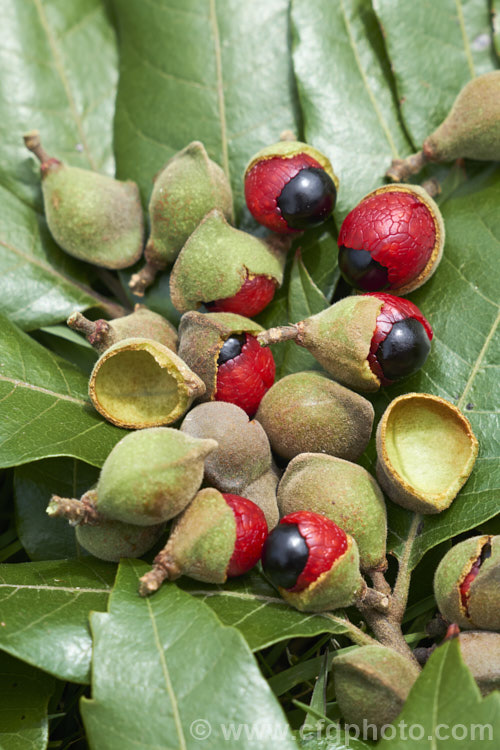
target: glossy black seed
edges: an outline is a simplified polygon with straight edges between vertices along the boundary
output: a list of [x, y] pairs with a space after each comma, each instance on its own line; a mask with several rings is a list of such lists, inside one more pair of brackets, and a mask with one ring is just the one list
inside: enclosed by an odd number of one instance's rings
[[305, 567], [309, 556], [309, 549], [296, 524], [279, 524], [272, 531], [267, 538], [263, 548], [261, 560], [264, 571], [275, 585], [288, 589], [292, 588]]
[[430, 341], [423, 325], [417, 319], [410, 318], [394, 323], [390, 332], [386, 338], [379, 346], [376, 353], [376, 357], [381, 367], [385, 377], [389, 380], [394, 380], [411, 375], [420, 369], [424, 363], [430, 351]]
[[299, 173], [286, 184], [277, 200], [277, 204], [283, 217], [291, 229], [307, 229], [322, 224], [330, 215], [335, 205], [336, 199], [336, 188], [332, 179], [322, 168], [303, 168]]
[[338, 261], [339, 269], [344, 279], [352, 286], [358, 289], [369, 292], [376, 291], [381, 291], [385, 289], [389, 286], [388, 275], [388, 270], [373, 258], [371, 254], [365, 250], [356, 250], [342, 246], [339, 249]]
[[246, 336], [243, 334], [234, 334], [225, 341], [220, 351], [217, 364], [220, 365], [232, 359], [241, 354], [242, 348], [246, 340]]

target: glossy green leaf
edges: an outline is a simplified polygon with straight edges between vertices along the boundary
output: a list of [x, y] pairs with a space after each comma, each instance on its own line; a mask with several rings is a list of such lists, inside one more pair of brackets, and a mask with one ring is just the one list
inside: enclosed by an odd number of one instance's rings
[[[142, 600], [137, 594], [138, 579], [148, 568], [137, 561], [123, 561], [110, 600], [109, 612], [92, 614], [91, 621], [94, 644], [92, 668], [92, 700], [83, 699], [81, 709], [90, 744], [103, 750], [114, 749], [166, 747], [190, 749], [199, 748], [201, 739], [204, 747], [213, 750], [227, 747], [291, 750], [295, 747], [280, 706], [272, 694], [241, 634], [234, 628], [223, 626], [205, 604], [188, 595], [173, 584], [166, 584], [152, 597]], [[262, 736], [246, 737], [247, 732], [260, 732]], [[232, 730], [242, 733], [238, 738], [231, 737]]]
[[38, 461], [17, 467], [14, 474], [14, 484], [17, 532], [25, 550], [33, 561], [61, 559], [88, 555], [77, 543], [74, 528], [65, 519], [49, 517], [45, 511], [53, 493], [63, 497], [78, 498], [96, 483], [99, 472], [96, 468], [71, 458], [58, 458]]
[[1, 113], [0, 161], [2, 165], [0, 184], [2, 210], [0, 226], [0, 309], [23, 328], [31, 329], [61, 321], [74, 310], [101, 304], [100, 297], [88, 287], [86, 268], [64, 254], [50, 238], [41, 214], [42, 209], [39, 170], [22, 141], [23, 133], [34, 128], [39, 129], [48, 150], [74, 165], [109, 172], [113, 170], [111, 145], [114, 98], [117, 76], [117, 54], [114, 33], [100, 0], [73, 0], [70, 4], [57, 0], [34, 0], [28, 3], [6, 0], [2, 6], [2, 30], [0, 106]]
[[243, 207], [243, 173], [247, 162], [256, 151], [278, 140], [282, 130], [298, 130], [294, 85], [288, 51], [289, 21], [287, 0], [254, 0], [250, 4], [229, 0], [223, 3], [212, 0], [191, 0], [180, 4], [171, 0], [157, 0], [154, 4], [140, 0], [113, 0], [119, 23], [121, 74], [118, 93], [115, 126], [115, 143], [118, 174], [135, 180], [140, 184], [144, 199], [149, 199], [152, 178], [172, 155], [193, 140], [203, 141], [211, 158], [221, 165], [231, 179], [238, 215]]
[[88, 682], [92, 644], [88, 623], [89, 611], [103, 611], [116, 573], [116, 565], [90, 559], [83, 561], [57, 561], [0, 565], [0, 649], [61, 679], [82, 683]]
[[108, 423], [94, 410], [87, 397], [87, 378], [75, 367], [38, 344], [7, 320], [2, 319], [0, 336], [2, 353], [0, 373], [0, 466], [12, 466], [51, 456], [70, 456], [100, 467], [112, 448], [127, 432]]
[[384, 36], [396, 81], [402, 114], [407, 128], [417, 147], [445, 118], [461, 88], [472, 78], [495, 68], [496, 63], [492, 49], [488, 3], [484, 0], [445, 0], [408, 3], [395, 3], [391, 0], [374, 0], [374, 7], [384, 31]]
[[[287, 308], [288, 312], [287, 318], [290, 323], [296, 323], [328, 307], [330, 303], [316, 285], [309, 274], [303, 262], [298, 250], [292, 266], [288, 290]], [[288, 342], [282, 345], [282, 357], [277, 372], [277, 377], [280, 378], [293, 373], [308, 370], [322, 369], [314, 358], [306, 349], [299, 347], [293, 342]]]
[[54, 682], [53, 678], [5, 653], [0, 653], [0, 747], [4, 750], [41, 750], [47, 746], [48, 738], [48, 723], [47, 706], [54, 689]]
[[186, 579], [182, 580], [181, 587], [196, 597], [200, 597], [215, 613], [222, 623], [235, 627], [240, 631], [253, 651], [260, 650], [280, 641], [298, 637], [312, 637], [322, 633], [343, 634], [349, 629], [343, 625], [340, 613], [319, 615], [301, 613], [290, 606], [280, 597], [272, 586], [255, 570], [240, 578], [230, 579], [222, 586], [213, 586]]
[[341, 220], [368, 191], [377, 187], [383, 182], [383, 176], [392, 159], [407, 155], [410, 151], [410, 145], [402, 129], [389, 66], [382, 37], [370, 0], [318, 0], [312, 3], [307, 0], [292, 0], [292, 16], [294, 43], [294, 66], [303, 113], [306, 139], [329, 157], [340, 180], [340, 186], [335, 216]]
[[460, 653], [458, 640], [456, 639], [439, 647], [431, 656], [409, 695], [402, 712], [393, 723], [396, 731], [386, 730], [386, 738], [376, 745], [381, 750], [396, 750], [401, 747], [404, 739], [404, 750], [456, 750], [461, 744], [469, 750], [482, 750], [489, 745], [493, 747], [500, 734], [500, 695], [497, 691], [483, 700], [469, 670], [464, 664]]

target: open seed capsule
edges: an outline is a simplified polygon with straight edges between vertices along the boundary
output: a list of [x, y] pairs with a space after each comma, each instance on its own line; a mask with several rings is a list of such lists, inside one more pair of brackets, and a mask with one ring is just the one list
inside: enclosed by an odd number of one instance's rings
[[347, 297], [326, 309], [294, 325], [275, 328], [258, 335], [259, 342], [264, 345], [292, 339], [299, 345], [305, 347], [334, 379], [355, 390], [375, 391], [382, 385], [390, 385], [395, 381], [414, 373], [423, 365], [430, 350], [432, 329], [418, 307], [408, 300], [378, 292], [359, 296]]
[[332, 521], [324, 516], [308, 511], [300, 511], [285, 516], [269, 535], [264, 545], [262, 556], [262, 563], [264, 571], [278, 588], [284, 599], [300, 611], [318, 612], [350, 606], [362, 595], [366, 587], [359, 570], [359, 556], [356, 542]]
[[434, 588], [437, 605], [443, 616], [460, 627], [468, 629], [500, 630], [500, 536], [493, 537], [486, 535], [471, 538], [453, 546], [442, 559], [436, 571], [434, 582]]
[[252, 158], [245, 170], [245, 196], [247, 205], [250, 212], [258, 222], [275, 232], [286, 234], [295, 233], [321, 224], [329, 217], [335, 205], [339, 182], [327, 157], [318, 150], [307, 144], [293, 140], [284, 139], [261, 150]]
[[270, 351], [260, 347], [255, 337], [257, 333], [263, 330], [261, 326], [248, 318], [230, 313], [214, 313], [202, 314], [193, 311], [185, 314], [181, 320], [179, 328], [179, 355], [187, 364], [204, 382], [206, 389], [201, 400], [217, 400], [235, 404], [241, 408], [250, 416], [254, 415], [264, 394], [274, 382], [275, 370], [274, 360]]
[[[177, 258], [170, 277], [170, 288], [173, 305], [182, 313], [197, 309], [203, 303], [217, 302], [217, 309], [237, 312], [247, 316], [258, 314], [271, 300], [275, 290], [282, 283], [285, 254], [281, 251], [254, 236], [230, 226], [219, 211], [215, 210], [207, 215], [191, 235]], [[239, 308], [223, 306], [224, 301], [228, 304], [242, 293], [244, 286], [261, 278], [268, 281], [266, 288], [269, 292], [261, 295], [260, 284], [254, 295], [251, 288], [248, 294], [243, 294]]]
[[96, 409], [109, 421], [118, 426], [134, 429], [172, 424], [186, 412], [194, 399], [204, 393], [205, 387], [201, 379], [172, 351], [156, 341], [142, 338], [129, 338], [118, 342], [105, 351], [94, 366], [89, 383], [89, 395]]
[[423, 285], [434, 273], [442, 257], [445, 236], [444, 223], [438, 206], [423, 188], [413, 185], [398, 184], [383, 186], [369, 193], [360, 202], [346, 217], [339, 233], [339, 268], [346, 281], [356, 288], [366, 291], [386, 290], [397, 295], [405, 295]]
[[424, 393], [408, 393], [392, 401], [382, 417], [377, 430], [377, 475], [380, 485], [392, 501], [415, 512], [428, 513], [439, 513], [449, 506], [470, 475], [478, 452], [478, 444], [469, 422], [456, 406], [442, 398]]

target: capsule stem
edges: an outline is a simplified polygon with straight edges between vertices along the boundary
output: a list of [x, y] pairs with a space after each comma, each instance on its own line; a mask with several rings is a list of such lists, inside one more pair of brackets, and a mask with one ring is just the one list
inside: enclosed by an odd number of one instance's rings
[[88, 319], [79, 312], [73, 312], [67, 320], [67, 324], [70, 328], [83, 334], [87, 339], [91, 345], [97, 348], [106, 343], [109, 336], [110, 326], [108, 322], [102, 319], [96, 321], [92, 321]]
[[95, 491], [89, 491], [83, 495], [80, 500], [67, 498], [63, 498], [57, 495], [53, 495], [46, 510], [47, 514], [52, 517], [61, 517], [65, 518], [74, 526], [83, 524], [96, 525], [101, 520], [101, 516], [95, 506], [96, 495]]
[[387, 177], [394, 182], [402, 182], [411, 176], [420, 172], [428, 161], [428, 159], [422, 150], [404, 159], [397, 159], [393, 160], [390, 167], [386, 172]]
[[172, 557], [167, 544], [165, 548], [158, 553], [153, 562], [153, 567], [150, 571], [140, 578], [139, 587], [139, 592], [140, 596], [145, 597], [150, 595], [157, 591], [165, 580], [174, 580], [181, 576], [182, 572], [178, 565]]
[[272, 328], [257, 335], [257, 339], [261, 346], [265, 346], [290, 340], [295, 340], [299, 334], [299, 331], [296, 325], [290, 326], [281, 326]]
[[151, 286], [161, 268], [157, 265], [152, 264], [150, 261], [147, 261], [141, 270], [137, 273], [133, 274], [129, 282], [129, 287], [134, 294], [143, 297], [146, 289]]
[[24, 142], [28, 150], [32, 151], [39, 160], [41, 164], [47, 163], [51, 159], [50, 155], [46, 152], [41, 143], [40, 136], [39, 132], [36, 130], [27, 132], [23, 137]]

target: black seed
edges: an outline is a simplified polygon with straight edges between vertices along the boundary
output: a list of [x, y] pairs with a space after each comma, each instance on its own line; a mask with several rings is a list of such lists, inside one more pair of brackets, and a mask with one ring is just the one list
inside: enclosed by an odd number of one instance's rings
[[266, 574], [276, 586], [280, 586], [286, 589], [292, 588], [305, 567], [309, 556], [309, 549], [296, 524], [278, 524], [268, 536], [264, 545], [261, 559], [263, 568]]
[[430, 340], [423, 325], [413, 317], [394, 323], [390, 332], [386, 338], [379, 346], [376, 353], [376, 357], [381, 367], [385, 377], [389, 380], [396, 380], [411, 375], [420, 369], [424, 363], [430, 351]]
[[346, 281], [352, 286], [364, 291], [381, 291], [385, 289], [389, 286], [388, 277], [388, 270], [372, 257], [368, 251], [362, 249], [356, 250], [342, 246], [339, 249], [338, 263], [340, 272]]
[[307, 229], [322, 224], [330, 215], [335, 205], [336, 199], [336, 188], [332, 179], [323, 169], [311, 167], [303, 169], [286, 184], [277, 200], [277, 204], [283, 217], [291, 229]]
[[228, 338], [224, 343], [220, 351], [217, 363], [220, 365], [232, 359], [241, 354], [242, 348], [246, 340], [246, 336], [243, 334], [235, 334]]

